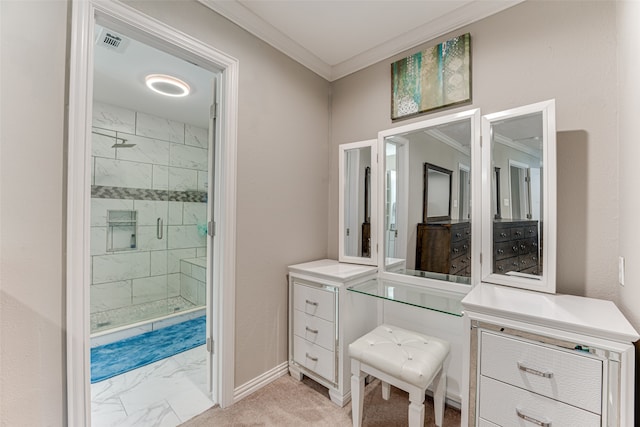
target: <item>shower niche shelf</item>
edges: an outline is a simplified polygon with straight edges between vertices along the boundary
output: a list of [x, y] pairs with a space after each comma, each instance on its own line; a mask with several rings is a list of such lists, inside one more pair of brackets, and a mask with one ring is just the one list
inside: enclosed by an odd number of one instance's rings
[[137, 211], [133, 210], [107, 210], [107, 252], [127, 251], [137, 249]]

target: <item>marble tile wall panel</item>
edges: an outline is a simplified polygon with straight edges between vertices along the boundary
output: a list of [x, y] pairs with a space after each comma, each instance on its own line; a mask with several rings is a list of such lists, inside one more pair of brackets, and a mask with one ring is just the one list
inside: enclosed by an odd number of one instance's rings
[[181, 288], [180, 295], [187, 300], [194, 304], [198, 304], [198, 281], [184, 274], [181, 274], [180, 277]]
[[167, 276], [168, 292], [168, 297], [175, 297], [180, 295], [181, 290], [180, 277], [180, 273], [172, 273]]
[[133, 200], [114, 199], [104, 198], [95, 198], [91, 197], [91, 226], [107, 226], [107, 210], [133, 210], [134, 202]]
[[183, 274], [187, 276], [192, 277], [191, 269], [192, 265], [192, 264], [184, 260], [181, 260], [180, 265], [180, 270], [181, 274]]
[[[93, 127], [91, 137], [91, 144], [92, 156], [102, 157], [107, 158], [115, 158], [116, 150], [112, 147], [116, 140], [116, 132], [104, 129], [94, 128]], [[110, 136], [104, 136], [106, 135], [112, 135]]]
[[137, 243], [137, 249], [145, 251], [153, 251], [167, 249], [168, 226], [164, 225], [162, 228], [162, 239], [157, 239], [157, 226], [138, 226]]
[[173, 167], [169, 167], [168, 174], [169, 190], [188, 191], [192, 191], [197, 190], [198, 183], [197, 182], [197, 171], [195, 170]]
[[108, 159], [100, 158], [96, 158], [95, 163], [95, 185], [104, 186], [136, 188], [152, 188], [152, 165], [142, 163]]
[[92, 284], [96, 284], [149, 276], [150, 270], [150, 257], [149, 252], [133, 252], [119, 253], [107, 255], [93, 256], [92, 261], [93, 268], [92, 275]]
[[153, 276], [140, 278], [132, 280], [132, 300], [133, 304], [139, 304], [147, 302], [162, 300], [168, 298], [168, 286], [167, 275], [163, 275], [159, 276]]
[[93, 313], [119, 308], [131, 305], [132, 301], [132, 285], [130, 280], [124, 280], [126, 281], [121, 281], [99, 284], [90, 286], [90, 312]]
[[206, 286], [205, 282], [203, 282], [196, 280], [197, 284], [197, 297], [196, 304], [199, 305], [205, 305], [206, 303]]
[[142, 136], [184, 144], [185, 134], [185, 126], [183, 123], [160, 117], [139, 112], [137, 113], [136, 128], [136, 134]]
[[107, 254], [107, 227], [100, 227], [92, 226], [91, 229], [90, 239], [91, 255], [103, 255]]
[[203, 171], [198, 171], [197, 174], [197, 190], [203, 192], [208, 192], [208, 173]]
[[156, 190], [169, 190], [169, 167], [160, 165], [153, 165], [152, 170], [152, 188]]
[[193, 265], [191, 269], [191, 277], [201, 282], [206, 282], [206, 269], [202, 267], [195, 265]]
[[170, 145], [174, 145], [169, 142], [135, 135], [120, 133], [118, 136], [127, 140], [127, 143], [137, 144], [133, 147], [127, 148], [117, 148], [116, 158], [119, 159], [159, 165], [168, 165], [169, 161]]
[[139, 226], [156, 226], [158, 218], [161, 218], [164, 224], [167, 224], [167, 221], [169, 205], [169, 201], [143, 200], [134, 200], [134, 208], [137, 212], [137, 221]]
[[201, 257], [205, 257], [205, 259], [207, 255], [206, 250], [206, 245], [205, 247], [197, 248], [196, 253], [196, 257], [200, 258]]
[[201, 203], [185, 202], [183, 212], [183, 224], [206, 224], [207, 214], [207, 203]]
[[169, 226], [168, 238], [169, 249], [193, 248], [206, 246], [206, 238], [198, 232], [198, 229], [196, 225], [187, 225], [183, 226]]
[[124, 108], [98, 102], [94, 102], [93, 107], [93, 116], [92, 123], [94, 127], [134, 134], [136, 125], [136, 114], [134, 111]]
[[172, 144], [170, 148], [170, 156], [169, 165], [172, 166], [207, 171], [208, 167], [208, 158], [207, 156], [208, 150], [197, 147], [177, 144]]
[[165, 275], [168, 273], [167, 263], [168, 257], [168, 252], [165, 250], [159, 250], [155, 251], [150, 251], [150, 276]]
[[185, 127], [185, 144], [187, 145], [194, 146], [205, 149], [208, 149], [208, 129], [200, 128], [192, 125], [186, 124]]
[[168, 273], [180, 273], [180, 261], [185, 258], [194, 258], [196, 255], [196, 248], [191, 248], [187, 249], [178, 249], [168, 250], [168, 254], [167, 259], [168, 259], [167, 264]]
[[169, 204], [168, 225], [183, 225], [183, 207], [184, 203], [180, 202], [170, 201]]

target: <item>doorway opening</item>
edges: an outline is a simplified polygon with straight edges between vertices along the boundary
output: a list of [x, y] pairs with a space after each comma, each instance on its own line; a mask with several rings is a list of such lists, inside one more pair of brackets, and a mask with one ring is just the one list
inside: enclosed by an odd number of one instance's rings
[[[72, 425], [92, 425], [92, 396], [105, 394], [91, 392], [91, 340], [116, 341], [147, 328], [150, 334], [202, 316], [206, 322], [201, 356], [184, 352], [154, 363], [164, 363], [179, 355], [182, 368], [201, 357], [201, 371], [191, 378], [201, 388], [200, 410], [194, 413], [194, 400], [175, 386], [163, 400], [172, 406], [176, 425], [216, 402], [223, 407], [233, 404], [233, 353], [235, 261], [235, 182], [237, 123], [237, 64], [236, 60], [119, 2], [75, 2], [72, 7], [72, 34], [69, 91], [69, 139], [67, 195], [67, 386], [68, 422]], [[179, 81], [189, 81], [186, 91], [207, 98], [207, 105], [194, 113], [184, 101], [176, 111], [157, 100], [146, 104], [138, 89], [146, 90], [144, 78], [147, 74], [173, 74]], [[143, 48], [142, 59], [145, 65], [154, 64], [152, 51], [165, 55], [159, 64], [182, 63], [186, 69], [149, 69], [128, 80], [118, 76], [117, 57], [129, 49]], [[157, 380], [151, 381], [147, 392], [133, 393], [129, 379], [129, 396], [119, 395], [122, 405], [138, 405], [142, 412], [168, 412], [152, 401], [153, 394], [164, 393]], [[154, 89], [177, 94], [176, 89], [154, 80]], [[205, 76], [204, 85], [197, 74]], [[174, 373], [181, 369], [165, 368]], [[152, 370], [163, 370], [158, 364]], [[136, 378], [148, 377], [144, 372]]]

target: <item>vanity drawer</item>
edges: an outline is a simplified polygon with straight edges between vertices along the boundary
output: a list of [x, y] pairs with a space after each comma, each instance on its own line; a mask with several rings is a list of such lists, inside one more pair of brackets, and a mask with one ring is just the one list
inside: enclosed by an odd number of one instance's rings
[[512, 240], [511, 232], [511, 228], [507, 227], [498, 227], [496, 223], [496, 226], [494, 226], [494, 242], [502, 242]]
[[293, 355], [294, 361], [324, 378], [334, 383], [336, 382], [335, 371], [336, 360], [335, 359], [335, 353], [315, 344], [309, 342], [298, 336], [294, 336], [293, 341]]
[[294, 313], [293, 327], [295, 335], [300, 337], [311, 343], [319, 345], [333, 352], [335, 348], [335, 326], [333, 322], [330, 322], [321, 318], [307, 314], [295, 308]]
[[449, 272], [449, 274], [451, 274], [462, 275], [463, 273], [470, 264], [470, 260], [465, 256], [452, 260], [451, 265]]
[[331, 322], [335, 321], [335, 292], [302, 284], [296, 282], [293, 286], [293, 296], [294, 300], [293, 307], [305, 313], [317, 316]]
[[469, 252], [469, 243], [468, 239], [467, 239], [459, 241], [453, 244], [452, 243], [451, 254], [451, 258], [453, 259], [466, 254]]
[[523, 255], [519, 256], [520, 270], [522, 271], [538, 265], [538, 258], [536, 254], [526, 254], [528, 255]]
[[517, 242], [519, 253], [520, 254], [537, 254], [537, 240], [535, 239], [523, 239]]
[[481, 359], [480, 374], [486, 376], [595, 413], [600, 414], [602, 402], [601, 395], [602, 373], [602, 361], [574, 351], [562, 350], [490, 333], [484, 331], [481, 336]]
[[457, 242], [470, 237], [470, 229], [468, 225], [466, 223], [464, 227], [452, 227], [451, 234], [451, 241], [453, 242]]
[[480, 380], [479, 403], [479, 417], [487, 421], [504, 427], [519, 426], [533, 426], [537, 425], [555, 427], [561, 426], [592, 427], [600, 426], [601, 420], [599, 415], [572, 406], [483, 376]]

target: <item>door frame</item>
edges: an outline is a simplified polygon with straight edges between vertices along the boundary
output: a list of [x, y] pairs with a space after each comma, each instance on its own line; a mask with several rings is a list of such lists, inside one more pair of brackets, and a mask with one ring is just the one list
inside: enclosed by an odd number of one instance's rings
[[238, 60], [192, 37], [117, 1], [72, 1], [70, 58], [68, 88], [68, 127], [66, 236], [66, 324], [67, 424], [91, 426], [90, 373], [89, 281], [90, 275], [89, 248], [90, 200], [90, 140], [93, 88], [93, 35], [96, 19], [106, 20], [147, 38], [144, 42], [160, 43], [167, 52], [221, 71], [219, 102], [220, 141], [220, 180], [216, 184], [219, 203], [219, 217], [215, 221], [220, 225], [214, 243], [214, 264], [220, 267], [216, 275], [218, 286], [214, 283], [214, 291], [218, 297], [216, 307], [218, 311], [214, 333], [217, 360], [217, 395], [220, 406], [224, 408], [234, 403], [234, 371], [236, 220], [236, 172], [238, 105]]

